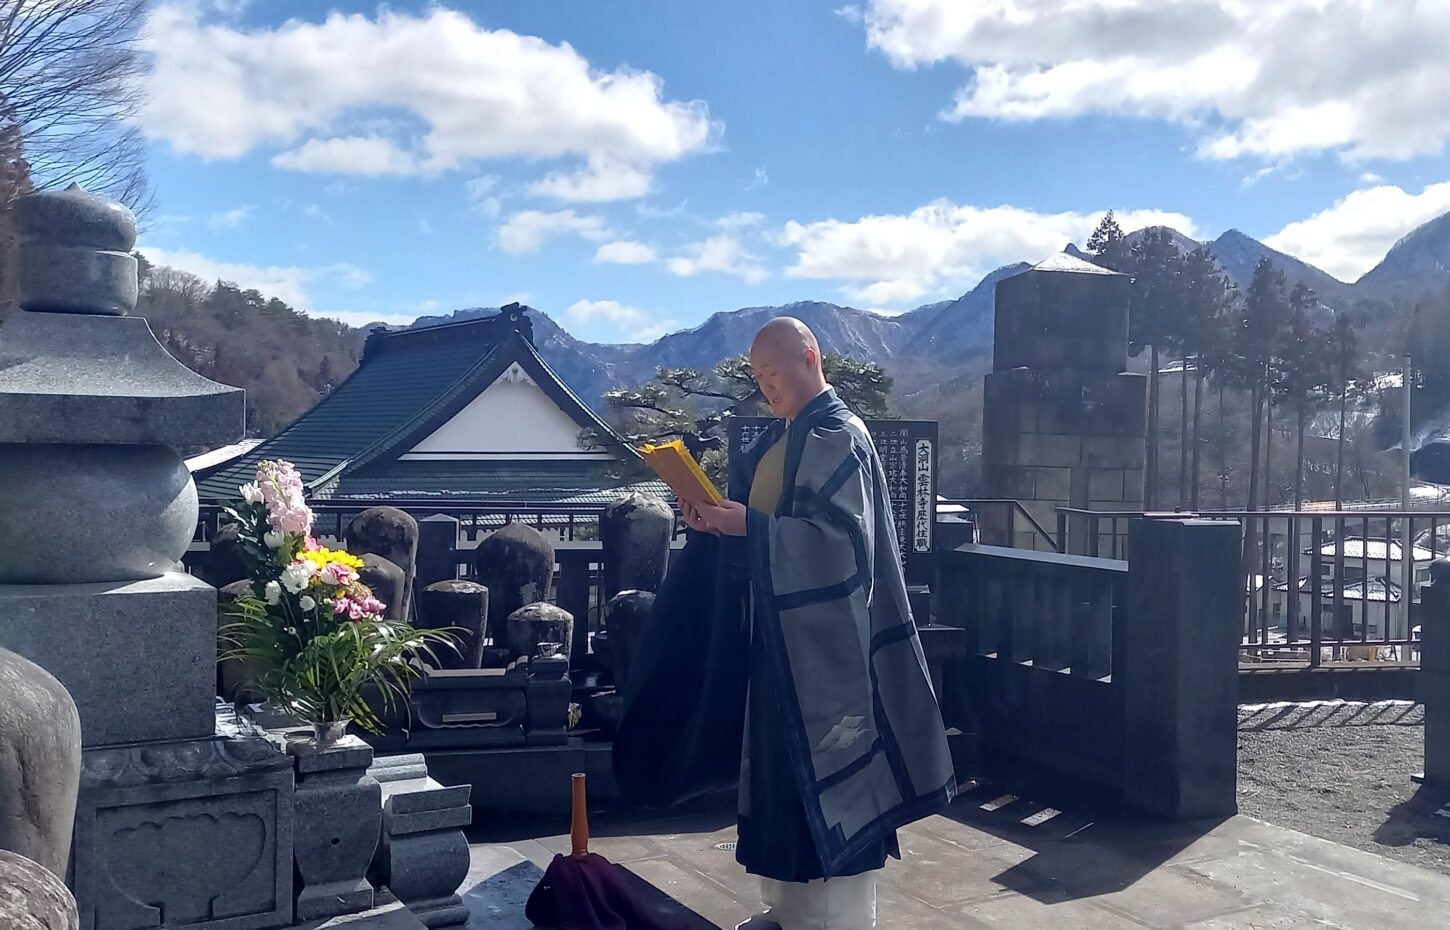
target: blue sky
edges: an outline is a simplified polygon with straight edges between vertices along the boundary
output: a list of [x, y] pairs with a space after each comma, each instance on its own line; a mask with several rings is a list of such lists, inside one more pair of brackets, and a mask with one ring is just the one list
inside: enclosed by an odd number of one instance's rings
[[153, 5], [147, 38], [154, 65], [143, 122], [159, 205], [142, 235], [141, 249], [165, 264], [259, 288], [312, 313], [363, 323], [521, 299], [552, 314], [582, 339], [639, 342], [735, 307], [820, 299], [891, 313], [962, 293], [1003, 262], [1040, 259], [1088, 231], [1107, 207], [1134, 225], [1166, 221], [1202, 239], [1234, 226], [1353, 281], [1408, 229], [1450, 209], [1448, 5], [1394, 0], [1075, 0], [900, 0], [749, 2], [562, 0], [387, 5], [280, 0], [161, 0]]

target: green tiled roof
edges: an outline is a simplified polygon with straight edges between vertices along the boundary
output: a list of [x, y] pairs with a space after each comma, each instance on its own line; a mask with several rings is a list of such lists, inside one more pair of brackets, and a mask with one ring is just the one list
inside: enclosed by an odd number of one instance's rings
[[[531, 325], [520, 310], [466, 322], [404, 331], [373, 333], [355, 372], [281, 433], [224, 466], [197, 474], [198, 493], [203, 500], [222, 501], [236, 499], [239, 485], [251, 480], [257, 461], [282, 458], [298, 466], [311, 496], [330, 497], [354, 492], [383, 497], [406, 489], [383, 486], [393, 469], [414, 465], [394, 459], [459, 411], [513, 362], [522, 366], [558, 405], [580, 423], [610, 437], [614, 434], [545, 364], [530, 344]], [[496, 471], [501, 495], [511, 481], [521, 491], [536, 480], [514, 466], [535, 463], [448, 462], [451, 472], [439, 473], [414, 491], [463, 495], [481, 493], [473, 486], [487, 483]], [[582, 485], [576, 481], [559, 491], [601, 487], [598, 483]], [[546, 483], [561, 480], [558, 472], [550, 472]], [[397, 478], [412, 478], [406, 469]], [[620, 455], [632, 454], [620, 446]], [[541, 462], [537, 465], [574, 464]]]
[[424, 461], [393, 461], [344, 476], [328, 496], [337, 498], [446, 497], [476, 499], [496, 497], [522, 501], [574, 503], [609, 502], [634, 489], [669, 499], [670, 491], [662, 482], [622, 480], [614, 476], [612, 463], [555, 461], [521, 462]]

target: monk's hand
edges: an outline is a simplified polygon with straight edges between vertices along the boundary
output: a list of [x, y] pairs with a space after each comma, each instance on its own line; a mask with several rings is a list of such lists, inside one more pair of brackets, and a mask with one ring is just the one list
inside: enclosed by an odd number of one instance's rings
[[715, 531], [705, 520], [697, 508], [688, 501], [680, 500], [680, 506], [681, 512], [688, 526], [697, 531], [714, 533]]
[[734, 536], [746, 536], [746, 523], [747, 507], [741, 503], [727, 500], [718, 505], [708, 504], [698, 504], [699, 515], [711, 529], [723, 535]]

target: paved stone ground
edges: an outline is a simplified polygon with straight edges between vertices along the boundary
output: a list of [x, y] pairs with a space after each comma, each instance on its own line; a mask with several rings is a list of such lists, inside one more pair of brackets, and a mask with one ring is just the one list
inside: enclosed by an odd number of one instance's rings
[[[966, 792], [947, 814], [920, 823], [902, 832], [903, 861], [890, 863], [882, 886], [880, 927], [884, 930], [1098, 930], [1147, 927], [1180, 930], [1291, 930], [1331, 927], [1350, 930], [1443, 926], [1450, 909], [1450, 877], [1244, 817], [1194, 828], [1090, 817], [1048, 808], [991, 785]], [[689, 909], [690, 928], [732, 927], [751, 913], [756, 903], [755, 883], [735, 862], [729, 845], [735, 838], [728, 809], [651, 822], [598, 819], [592, 849], [628, 867]], [[474, 844], [474, 868], [465, 894], [475, 914], [470, 929], [523, 930], [522, 901], [554, 853], [567, 847], [567, 837], [522, 826], [493, 830], [508, 841]]]

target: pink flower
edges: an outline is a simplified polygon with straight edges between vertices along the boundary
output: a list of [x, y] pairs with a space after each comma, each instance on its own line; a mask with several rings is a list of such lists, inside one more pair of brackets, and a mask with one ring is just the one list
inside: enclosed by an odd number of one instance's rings
[[322, 569], [321, 576], [325, 583], [340, 586], [347, 586], [357, 579], [356, 571], [349, 566], [336, 562], [330, 562]]
[[315, 537], [310, 535], [305, 538], [304, 549], [306, 551], [314, 551], [321, 547]]
[[272, 528], [280, 533], [306, 536], [310, 534], [314, 513], [306, 506], [304, 488], [301, 476], [290, 462], [279, 460], [268, 460], [259, 463], [256, 470], [256, 482], [267, 510], [268, 521]]

